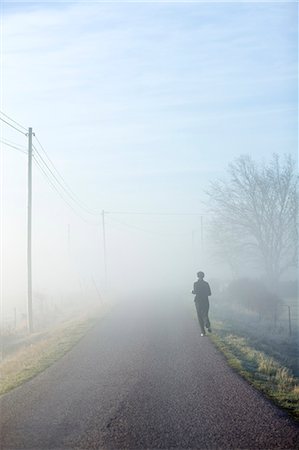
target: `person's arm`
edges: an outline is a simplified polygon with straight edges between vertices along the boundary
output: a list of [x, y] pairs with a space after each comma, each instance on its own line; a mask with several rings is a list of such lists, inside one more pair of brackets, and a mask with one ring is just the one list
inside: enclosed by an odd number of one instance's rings
[[211, 291], [209, 283], [207, 283], [207, 295], [210, 296], [211, 295]]
[[193, 286], [192, 294], [196, 295], [196, 281]]

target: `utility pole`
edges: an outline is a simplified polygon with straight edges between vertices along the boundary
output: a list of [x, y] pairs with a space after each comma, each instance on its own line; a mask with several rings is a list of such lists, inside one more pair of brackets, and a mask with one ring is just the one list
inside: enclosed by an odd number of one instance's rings
[[105, 276], [104, 281], [105, 289], [107, 289], [108, 284], [107, 265], [107, 261], [106, 242], [106, 237], [105, 218], [105, 212], [106, 211], [102, 210], [102, 226], [103, 244], [103, 248], [104, 266], [104, 274]]
[[203, 216], [201, 216], [201, 249], [202, 253], [204, 249], [204, 242], [203, 227]]
[[102, 304], [103, 302], [103, 300], [98, 288], [94, 278], [92, 275], [92, 281], [94, 285], [96, 291], [99, 299]]
[[70, 258], [71, 254], [71, 229], [70, 224], [68, 224], [67, 233], [67, 241], [68, 255]]
[[195, 240], [195, 230], [192, 230], [192, 258], [193, 268], [196, 269], [196, 257]]
[[289, 336], [293, 335], [292, 334], [291, 319], [291, 309], [289, 305], [287, 305], [288, 311], [288, 318], [289, 332]]
[[28, 290], [27, 313], [27, 320], [29, 334], [33, 332], [33, 321], [32, 298], [32, 135], [33, 137], [32, 128], [30, 128], [28, 130], [28, 210], [27, 233], [27, 264], [28, 286]]

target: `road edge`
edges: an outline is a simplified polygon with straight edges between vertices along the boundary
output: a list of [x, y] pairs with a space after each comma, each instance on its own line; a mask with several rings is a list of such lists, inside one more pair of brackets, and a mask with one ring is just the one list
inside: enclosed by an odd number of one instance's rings
[[2, 361], [0, 365], [1, 380], [0, 381], [0, 396], [2, 396], [32, 379], [44, 371], [68, 353], [71, 349], [77, 345], [82, 338], [94, 327], [96, 323], [107, 315], [107, 310], [91, 315], [85, 316], [66, 321], [54, 329], [48, 332], [37, 342], [33, 342], [31, 345], [19, 350]]
[[[262, 393], [265, 397], [285, 412], [298, 423], [299, 421], [299, 391], [298, 380], [293, 376], [293, 389], [279, 390], [275, 389], [275, 384], [274, 379], [271, 374], [268, 375], [259, 373], [253, 365], [251, 360], [241, 355], [239, 351], [231, 345], [228, 345], [224, 337], [217, 332], [210, 335], [210, 338], [215, 347], [223, 354], [229, 366], [241, 376], [258, 391]], [[282, 370], [288, 370], [280, 365]], [[239, 335], [234, 338], [240, 339]], [[254, 352], [257, 350], [253, 349], [251, 350]]]

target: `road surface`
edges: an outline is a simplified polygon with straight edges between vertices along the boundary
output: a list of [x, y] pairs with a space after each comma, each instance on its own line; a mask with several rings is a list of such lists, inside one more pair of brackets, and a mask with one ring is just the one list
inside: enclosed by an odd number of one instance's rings
[[200, 337], [191, 299], [190, 305], [185, 301], [159, 299], [144, 302], [142, 308], [136, 305], [121, 306], [94, 327], [84, 339], [63, 358], [34, 379], [1, 398], [0, 403], [1, 449], [132, 449], [221, 449], [292, 449], [297, 447], [299, 440], [299, 427], [288, 416], [270, 403], [227, 366], [224, 358], [214, 347], [208, 337]]

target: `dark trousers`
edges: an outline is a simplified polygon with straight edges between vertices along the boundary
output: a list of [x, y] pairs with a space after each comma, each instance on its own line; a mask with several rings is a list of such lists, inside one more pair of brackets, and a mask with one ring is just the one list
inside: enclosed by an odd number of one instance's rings
[[202, 333], [205, 334], [205, 327], [208, 328], [210, 327], [210, 323], [208, 315], [209, 309], [209, 300], [207, 299], [202, 299], [198, 300], [195, 300], [195, 304], [197, 313], [198, 320], [201, 330]]

